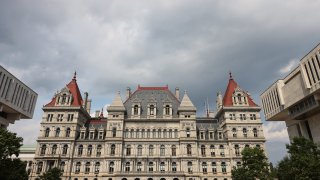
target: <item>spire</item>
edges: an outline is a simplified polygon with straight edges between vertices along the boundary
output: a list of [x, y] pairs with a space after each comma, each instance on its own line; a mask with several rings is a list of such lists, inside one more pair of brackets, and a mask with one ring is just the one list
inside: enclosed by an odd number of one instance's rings
[[196, 107], [194, 106], [192, 102], [188, 96], [186, 89], [185, 92], [180, 104], [179, 109], [178, 107], [178, 111], [196, 111]]
[[77, 76], [76, 70], [74, 73], [73, 80], [76, 80], [76, 74]]
[[103, 112], [103, 108], [101, 109], [100, 118], [103, 118], [104, 117]]
[[216, 106], [217, 110], [221, 108], [222, 106], [222, 96], [220, 90], [217, 94], [216, 102]]
[[125, 111], [125, 107], [124, 107], [120, 93], [120, 91], [118, 91], [113, 101], [110, 106], [107, 107], [107, 110], [110, 111]]

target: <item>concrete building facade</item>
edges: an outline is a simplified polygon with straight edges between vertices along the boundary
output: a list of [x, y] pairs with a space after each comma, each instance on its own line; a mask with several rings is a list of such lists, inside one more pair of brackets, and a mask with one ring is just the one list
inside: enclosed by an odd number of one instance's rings
[[217, 93], [217, 108], [214, 117], [209, 113], [204, 117], [196, 117], [196, 108], [185, 91], [181, 99], [178, 87], [173, 93], [167, 86], [161, 87], [139, 87], [133, 92], [128, 88], [124, 102], [119, 93], [116, 94], [114, 100], [107, 109], [109, 115], [105, 116], [102, 112], [95, 117], [89, 117], [90, 105], [87, 92], [82, 99], [75, 75], [68, 85], [56, 93], [51, 101], [42, 108], [44, 112], [41, 123], [41, 128], [37, 143], [36, 151], [29, 179], [36, 179], [44, 172], [53, 167], [60, 167], [63, 171], [63, 179], [82, 180], [182, 180], [220, 180], [231, 179], [231, 169], [241, 165], [241, 151], [245, 146], [265, 148], [265, 142], [260, 115], [260, 107], [256, 105], [246, 91], [242, 90], [231, 76], [225, 94]]
[[10, 123], [14, 123], [16, 120], [23, 119], [32, 119], [37, 99], [37, 93], [23, 83], [4, 68], [0, 64], [0, 128], [7, 128]]
[[301, 59], [299, 65], [283, 79], [278, 80], [262, 93], [260, 97], [266, 120], [271, 121], [284, 121], [286, 124], [288, 132], [290, 138], [303, 136], [312, 140], [317, 143], [320, 143], [320, 100], [320, 44], [317, 46]]

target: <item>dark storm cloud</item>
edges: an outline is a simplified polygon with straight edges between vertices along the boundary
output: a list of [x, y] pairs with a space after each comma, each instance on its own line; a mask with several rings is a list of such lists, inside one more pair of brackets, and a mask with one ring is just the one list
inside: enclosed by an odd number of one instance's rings
[[[41, 97], [38, 102], [35, 119], [40, 120], [42, 105], [48, 102], [56, 90], [61, 89], [72, 77], [74, 70], [78, 71], [78, 81], [82, 91], [87, 91], [95, 99], [111, 100], [117, 90], [123, 91], [129, 85], [134, 91], [139, 83], [144, 86], [163, 86], [167, 84], [173, 90], [177, 85], [182, 90], [187, 89], [190, 97], [197, 106], [199, 115], [203, 112], [204, 102], [208, 97], [212, 109], [215, 105], [215, 96], [218, 91], [224, 93], [228, 80], [229, 71], [233, 72], [234, 77], [241, 87], [251, 93], [257, 103], [259, 94], [273, 82], [286, 74], [282, 69], [295, 59], [300, 59], [319, 42], [319, 36], [320, 24], [316, 22], [319, 18], [318, 8], [320, 1], [310, 1], [306, 3], [302, 1], [224, 1], [61, 1], [1, 1], [0, 8], [0, 63], [38, 92]], [[109, 102], [96, 101], [100, 107]], [[269, 134], [274, 130], [270, 129]]]

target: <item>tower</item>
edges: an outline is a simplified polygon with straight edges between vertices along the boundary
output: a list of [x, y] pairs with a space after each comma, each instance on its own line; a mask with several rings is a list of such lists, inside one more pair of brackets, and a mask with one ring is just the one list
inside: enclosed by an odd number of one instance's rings
[[[218, 121], [220, 132], [218, 132], [218, 137], [227, 140], [229, 149], [230, 156], [234, 157], [230, 163], [233, 166], [237, 166], [241, 163], [240, 160], [241, 152], [244, 147], [259, 147], [265, 149], [264, 145], [265, 139], [264, 137], [262, 123], [260, 117], [260, 112], [261, 108], [255, 103], [253, 101], [249, 94], [245, 90], [241, 89], [230, 73], [230, 76], [228, 84], [222, 100], [222, 104], [218, 110], [215, 117]], [[220, 101], [218, 96], [217, 102]]]
[[77, 82], [75, 73], [71, 81], [63, 88], [55, 94], [50, 102], [43, 106], [43, 114], [41, 122], [40, 133], [37, 142], [37, 146], [34, 161], [30, 177], [37, 177], [42, 173], [53, 167], [60, 167], [64, 172], [64, 176], [67, 176], [71, 172], [73, 160], [73, 155], [75, 151], [75, 141], [79, 136], [81, 128], [86, 122], [91, 117], [84, 107], [85, 102], [82, 98]]

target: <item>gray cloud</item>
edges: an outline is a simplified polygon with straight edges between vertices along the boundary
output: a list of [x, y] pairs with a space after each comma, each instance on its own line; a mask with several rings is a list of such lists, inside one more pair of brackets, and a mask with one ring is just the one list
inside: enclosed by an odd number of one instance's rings
[[[200, 116], [204, 105], [204, 100], [208, 98], [214, 107], [215, 95], [218, 91], [224, 92], [228, 79], [228, 72], [232, 71], [235, 78], [242, 88], [249, 91], [257, 103], [259, 94], [274, 81], [282, 76], [279, 72], [293, 59], [300, 59], [319, 42], [318, 34], [320, 27], [316, 20], [320, 17], [318, 10], [320, 1], [311, 1], [307, 3], [300, 1], [221, 1], [115, 1], [33, 1], [9, 1], [1, 1], [0, 12], [0, 63], [38, 92], [40, 96], [34, 121], [39, 122], [41, 115], [41, 106], [49, 101], [56, 90], [62, 88], [71, 78], [74, 70], [78, 71], [78, 81], [82, 91], [88, 91], [94, 100], [94, 107], [102, 107], [111, 100], [118, 89], [124, 91], [128, 85], [134, 90], [138, 84], [145, 86], [163, 86], [167, 84], [172, 89], [177, 86], [182, 90], [187, 89], [191, 98], [198, 107]], [[28, 120], [17, 122], [16, 127], [26, 126]], [[37, 134], [25, 136], [35, 138]]]

